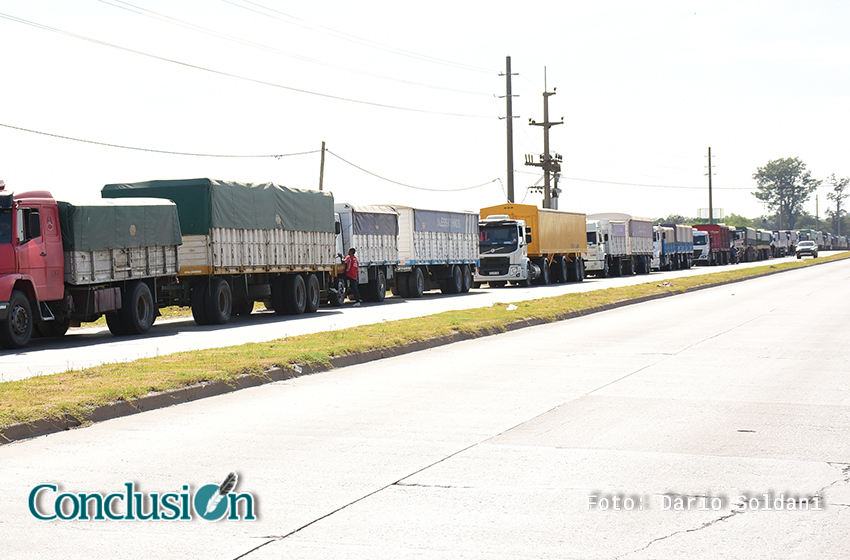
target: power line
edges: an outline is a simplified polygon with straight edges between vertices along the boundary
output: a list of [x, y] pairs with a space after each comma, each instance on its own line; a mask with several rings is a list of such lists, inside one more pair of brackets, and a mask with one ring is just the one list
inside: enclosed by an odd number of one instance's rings
[[295, 92], [332, 99], [376, 107], [427, 114], [469, 118], [486, 118], [490, 119], [497, 118], [487, 115], [478, 115], [444, 112], [392, 105], [349, 98], [302, 89], [239, 75], [200, 66], [163, 57], [76, 34], [13, 16], [0, 12], [0, 17], [14, 22], [20, 23], [96, 44], [101, 46], [105, 46], [146, 57], [218, 75]]
[[221, 158], [277, 158], [316, 153], [320, 150], [315, 150], [295, 153], [281, 154], [243, 155], [213, 154], [193, 153], [162, 150], [120, 145], [66, 136], [14, 126], [6, 124], [0, 123], [0, 126], [11, 129], [72, 141], [91, 144], [108, 147], [148, 152], [173, 155]]
[[457, 192], [471, 190], [483, 187], [498, 181], [501, 182], [499, 178], [493, 179], [484, 183], [470, 187], [459, 188], [455, 189], [440, 189], [426, 188], [403, 183], [384, 177], [357, 165], [347, 160], [328, 149], [325, 151], [347, 164], [363, 172], [380, 179], [403, 187], [419, 190], [433, 192]]
[[280, 17], [245, 6], [236, 3], [230, 0], [221, 0], [224, 2], [245, 10], [251, 11], [263, 16], [278, 20], [293, 25], [313, 30], [322, 30], [322, 32], [338, 38], [392, 53], [417, 59], [423, 61], [463, 69], [491, 74], [498, 74], [498, 71], [446, 60], [394, 47], [346, 33], [301, 19], [250, 0], [243, 0], [248, 4], [253, 5], [284, 17]]
[[136, 14], [212, 36], [217, 38], [281, 55], [299, 60], [342, 70], [362, 75], [428, 88], [458, 93], [483, 96], [489, 96], [489, 93], [468, 91], [407, 80], [396, 77], [363, 71], [285, 51], [266, 45], [223, 33], [179, 19], [120, 0], [97, 0], [101, 3]]

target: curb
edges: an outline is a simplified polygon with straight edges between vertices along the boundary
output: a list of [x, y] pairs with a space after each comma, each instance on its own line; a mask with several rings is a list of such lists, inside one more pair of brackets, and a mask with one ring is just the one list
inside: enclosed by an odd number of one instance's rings
[[[404, 345], [366, 351], [332, 358], [326, 363], [292, 365], [286, 368], [276, 367], [266, 371], [262, 376], [246, 374], [231, 382], [205, 382], [177, 389], [149, 394], [133, 401], [120, 401], [93, 408], [83, 419], [67, 415], [60, 418], [39, 420], [29, 423], [12, 425], [0, 431], [0, 445], [86, 426], [90, 424], [233, 392], [274, 382], [407, 354], [459, 342], [545, 324], [557, 322], [654, 300], [800, 269], [788, 268], [779, 270], [767, 271], [756, 275], [687, 288], [680, 291], [672, 291], [624, 300], [591, 308], [563, 313], [548, 321], [540, 318], [518, 320], [504, 325], [502, 329], [482, 329], [469, 333], [457, 333]], [[825, 261], [810, 265], [828, 264], [835, 261]]]

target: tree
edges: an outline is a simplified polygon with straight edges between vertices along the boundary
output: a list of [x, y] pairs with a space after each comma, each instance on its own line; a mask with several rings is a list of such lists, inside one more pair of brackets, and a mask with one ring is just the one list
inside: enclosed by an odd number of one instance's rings
[[836, 203], [836, 210], [831, 212], [834, 222], [834, 226], [837, 231], [837, 235], [841, 236], [841, 230], [840, 228], [842, 215], [846, 212], [841, 209], [842, 201], [849, 196], [844, 192], [850, 182], [850, 178], [846, 177], [837, 179], [833, 173], [826, 181], [834, 188], [832, 192], [827, 193], [827, 198]]
[[782, 229], [794, 229], [796, 220], [801, 213], [803, 204], [807, 201], [821, 182], [812, 178], [804, 163], [798, 158], [785, 158], [770, 161], [763, 167], [758, 168], [752, 177], [757, 183], [757, 191], [752, 193], [759, 200], [767, 203], [769, 209], [778, 211]]

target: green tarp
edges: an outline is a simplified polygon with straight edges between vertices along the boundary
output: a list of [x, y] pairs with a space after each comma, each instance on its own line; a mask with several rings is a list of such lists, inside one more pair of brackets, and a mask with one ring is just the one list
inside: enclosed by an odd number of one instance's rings
[[60, 226], [65, 251], [95, 251], [122, 248], [150, 247], [178, 245], [182, 243], [177, 207], [172, 203], [158, 199], [139, 199], [135, 200], [104, 200], [82, 203], [58, 202]]
[[260, 229], [280, 229], [300, 231], [334, 232], [334, 203], [331, 193], [285, 187], [269, 183], [238, 183], [203, 178], [186, 180], [162, 180], [123, 184], [110, 184], [103, 187], [102, 194], [104, 198], [149, 197], [169, 199], [177, 204], [183, 235], [197, 234], [206, 235], [213, 228]]

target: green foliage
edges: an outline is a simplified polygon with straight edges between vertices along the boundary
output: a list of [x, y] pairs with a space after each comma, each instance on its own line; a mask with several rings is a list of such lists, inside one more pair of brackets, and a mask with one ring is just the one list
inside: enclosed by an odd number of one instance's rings
[[836, 206], [835, 210], [828, 209], [827, 213], [831, 218], [832, 226], [837, 234], [841, 234], [842, 231], [846, 233], [848, 231], [846, 227], [842, 228], [844, 215], [846, 215], [846, 211], [842, 209], [843, 200], [847, 198], [850, 194], [844, 192], [850, 184], [850, 177], [837, 178], [833, 174], [827, 178], [827, 183], [833, 187], [832, 192], [827, 193], [827, 198], [835, 202]]
[[797, 229], [796, 222], [801, 213], [803, 205], [821, 182], [813, 178], [803, 162], [798, 158], [785, 158], [770, 161], [763, 167], [758, 168], [753, 177], [757, 184], [757, 191], [752, 194], [759, 200], [767, 203], [769, 209], [778, 211], [782, 224], [782, 229]]

